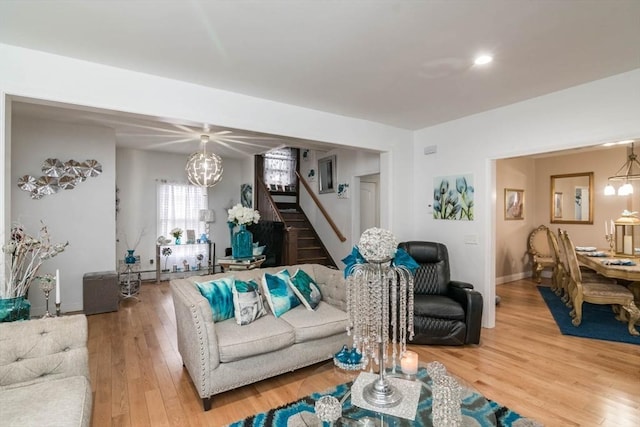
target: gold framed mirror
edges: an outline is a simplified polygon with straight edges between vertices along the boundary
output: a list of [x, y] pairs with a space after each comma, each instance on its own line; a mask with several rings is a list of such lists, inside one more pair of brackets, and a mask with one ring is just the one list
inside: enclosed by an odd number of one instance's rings
[[550, 208], [551, 206], [550, 219], [550, 223], [577, 224], [593, 224], [593, 190], [594, 172], [588, 172], [584, 173], [577, 173], [557, 175], [550, 176]]

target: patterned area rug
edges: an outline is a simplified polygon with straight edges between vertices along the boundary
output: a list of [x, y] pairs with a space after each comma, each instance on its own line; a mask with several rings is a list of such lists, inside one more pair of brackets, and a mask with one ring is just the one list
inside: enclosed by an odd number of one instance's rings
[[[245, 419], [229, 424], [229, 427], [267, 427], [271, 426], [280, 427], [316, 426], [323, 426], [314, 415], [314, 404], [322, 396], [331, 395], [340, 400], [350, 389], [351, 383], [346, 383], [321, 393], [315, 393], [299, 400], [249, 417]], [[496, 426], [507, 427], [541, 427], [539, 423], [524, 417], [506, 407], [487, 399], [476, 393], [469, 393], [464, 397], [465, 407], [462, 412], [464, 419], [463, 425], [477, 426], [481, 427], [494, 425], [493, 420], [497, 422]], [[405, 420], [385, 420], [389, 426], [432, 426], [431, 413], [432, 398], [430, 396], [420, 402], [415, 421]], [[361, 419], [367, 416], [376, 418], [375, 414], [347, 403], [343, 409], [343, 413], [351, 419]], [[344, 423], [338, 422], [335, 426], [348, 425], [366, 425], [364, 424]], [[426, 377], [426, 371], [422, 368], [417, 376]]]
[[559, 296], [558, 296], [548, 287], [538, 286], [538, 289], [549, 309], [562, 334], [586, 338], [622, 342], [640, 345], [640, 337], [629, 335], [627, 324], [615, 319], [615, 315], [609, 305], [601, 305], [586, 303], [583, 304], [583, 312], [581, 324], [577, 327], [572, 324], [572, 319], [569, 313], [572, 310], [564, 304]]

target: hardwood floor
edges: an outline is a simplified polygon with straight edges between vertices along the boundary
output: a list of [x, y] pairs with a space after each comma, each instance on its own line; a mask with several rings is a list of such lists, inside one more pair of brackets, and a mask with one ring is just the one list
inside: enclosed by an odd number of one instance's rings
[[[497, 309], [496, 329], [483, 329], [480, 346], [462, 347], [412, 346], [422, 361], [437, 360], [445, 364], [449, 371], [471, 383], [486, 396], [548, 426], [640, 426], [640, 345], [617, 343], [564, 336], [560, 334], [534, 283], [528, 279], [497, 286], [497, 293], [502, 299]], [[160, 284], [143, 284], [140, 302], [124, 301], [118, 312], [88, 316], [90, 368], [94, 396], [93, 427], [116, 426], [221, 426], [261, 411], [297, 399], [301, 382], [311, 376], [316, 367], [311, 367], [215, 396], [212, 410], [206, 413], [177, 352], [175, 322], [171, 295], [167, 281]]]

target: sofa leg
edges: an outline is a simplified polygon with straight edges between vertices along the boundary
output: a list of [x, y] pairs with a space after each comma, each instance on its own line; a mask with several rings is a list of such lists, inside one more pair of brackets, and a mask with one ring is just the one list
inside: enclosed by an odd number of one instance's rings
[[208, 411], [211, 410], [212, 404], [212, 397], [207, 397], [209, 398], [202, 398], [202, 400], [204, 411]]

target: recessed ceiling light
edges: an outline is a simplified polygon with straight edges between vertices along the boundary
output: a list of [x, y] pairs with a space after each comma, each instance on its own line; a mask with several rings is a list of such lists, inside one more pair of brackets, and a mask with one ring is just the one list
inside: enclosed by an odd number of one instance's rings
[[474, 60], [474, 64], [477, 65], [484, 65], [488, 64], [493, 61], [493, 57], [489, 55], [478, 55]]

